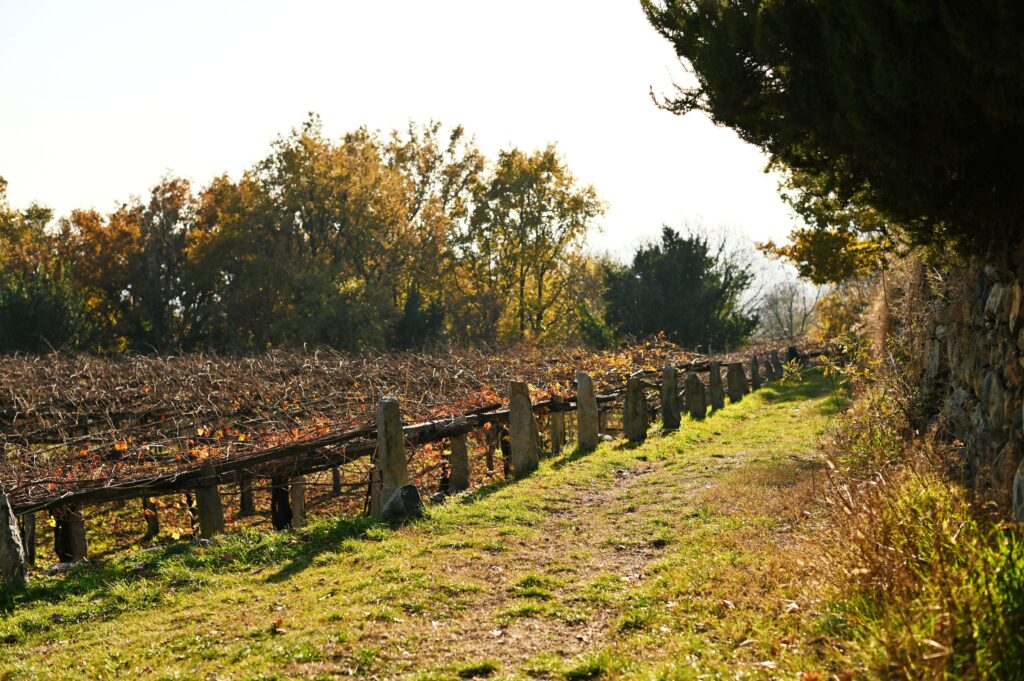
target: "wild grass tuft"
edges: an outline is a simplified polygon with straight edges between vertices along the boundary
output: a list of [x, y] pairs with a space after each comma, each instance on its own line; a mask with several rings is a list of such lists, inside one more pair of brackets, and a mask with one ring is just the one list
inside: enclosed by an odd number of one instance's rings
[[866, 649], [878, 676], [913, 679], [1024, 679], [1024, 555], [1024, 546], [1017, 528], [1009, 528], [973, 503], [969, 492], [948, 475], [955, 469], [955, 456], [932, 435], [920, 436], [915, 432], [919, 398], [903, 378], [883, 363], [855, 373], [856, 400], [838, 421], [830, 446], [834, 466], [829, 474], [833, 532], [826, 554], [840, 595], [822, 622], [822, 630], [853, 637]]
[[849, 498], [844, 536], [846, 594], [840, 610], [853, 634], [877, 648], [879, 667], [896, 670], [899, 677], [920, 679], [931, 678], [1024, 679], [1024, 544], [1015, 530], [979, 518], [963, 490], [934, 472], [905, 469]]
[[483, 660], [468, 663], [458, 668], [457, 673], [459, 677], [464, 679], [481, 678], [490, 677], [499, 671], [499, 663], [493, 659], [485, 659]]

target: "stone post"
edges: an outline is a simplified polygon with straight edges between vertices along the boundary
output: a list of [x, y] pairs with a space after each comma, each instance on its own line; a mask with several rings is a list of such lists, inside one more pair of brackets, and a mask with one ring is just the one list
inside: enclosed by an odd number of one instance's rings
[[730, 402], [735, 403], [741, 400], [748, 390], [746, 376], [742, 364], [738, 363], [729, 364], [727, 373], [728, 391]]
[[[201, 538], [210, 538], [224, 532], [225, 526], [223, 508], [216, 481], [196, 489], [196, 504]], [[212, 461], [206, 458], [201, 467], [201, 473], [204, 478], [216, 478], [217, 474]]]
[[713, 411], [718, 410], [723, 408], [725, 404], [725, 397], [722, 380], [720, 363], [716, 361], [709, 362], [709, 379], [708, 390], [710, 401], [710, 407]]
[[751, 386], [752, 390], [758, 390], [761, 386], [761, 377], [759, 371], [759, 363], [757, 355], [753, 354], [750, 361], [751, 373]]
[[252, 486], [253, 482], [253, 478], [251, 474], [243, 472], [238, 476], [239, 484], [239, 517], [247, 517], [255, 514], [255, 506]]
[[289, 499], [292, 513], [291, 526], [292, 529], [298, 529], [304, 527], [306, 523], [305, 512], [305, 479], [303, 475], [299, 475], [291, 478], [289, 482]]
[[[469, 488], [470, 482], [470, 467], [469, 462], [467, 434], [463, 433], [452, 437], [450, 441], [450, 455], [449, 459], [450, 469], [449, 489], [453, 492], [460, 492]], [[466, 424], [466, 417], [460, 416], [455, 419], [455, 425], [460, 426]]]
[[669, 364], [664, 367], [662, 373], [662, 383], [660, 392], [661, 408], [661, 417], [664, 430], [669, 431], [678, 429], [681, 423], [680, 408], [678, 397], [678, 371], [675, 366]]
[[559, 454], [564, 446], [565, 442], [565, 419], [564, 412], [560, 410], [565, 401], [563, 397], [559, 395], [553, 395], [551, 399], [552, 407], [548, 414], [549, 435], [551, 440], [552, 456]]
[[370, 514], [375, 517], [380, 515], [383, 508], [395, 491], [409, 483], [407, 460], [404, 448], [404, 434], [402, 427], [400, 408], [398, 400], [392, 396], [380, 399], [377, 406], [377, 448], [371, 472], [372, 476]]
[[592, 451], [597, 448], [599, 441], [599, 412], [593, 382], [590, 376], [584, 372], [578, 370], [576, 374], [577, 390], [577, 432], [578, 448], [583, 451]]
[[701, 420], [706, 417], [707, 409], [707, 405], [704, 386], [695, 372], [690, 372], [687, 377], [685, 389], [686, 408], [691, 418]]
[[631, 443], [641, 443], [646, 439], [647, 429], [647, 403], [642, 380], [638, 377], [631, 377], [627, 382], [623, 413], [623, 428], [626, 439]]
[[0, 485], [0, 582], [5, 589], [21, 589], [25, 585], [27, 578], [27, 565], [23, 546], [17, 525], [17, 519], [14, 514], [4, 489]]
[[527, 384], [523, 382], [513, 381], [510, 385], [510, 427], [511, 461], [513, 474], [518, 478], [536, 469], [539, 464], [539, 435]]

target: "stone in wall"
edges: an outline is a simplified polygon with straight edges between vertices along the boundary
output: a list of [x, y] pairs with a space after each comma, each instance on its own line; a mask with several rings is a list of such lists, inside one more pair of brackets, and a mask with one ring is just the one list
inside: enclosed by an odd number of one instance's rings
[[910, 350], [909, 376], [916, 376], [924, 393], [936, 395], [941, 406], [940, 421], [949, 439], [962, 443], [958, 447], [965, 482], [974, 488], [982, 501], [996, 501], [1009, 516], [1016, 513], [1013, 497], [1024, 453], [1024, 269], [1024, 248], [1010, 255], [993, 257], [985, 266], [953, 267], [934, 278], [921, 266], [905, 288], [918, 290], [902, 291], [907, 309], [900, 311], [895, 303], [896, 318], [924, 315], [922, 340]]

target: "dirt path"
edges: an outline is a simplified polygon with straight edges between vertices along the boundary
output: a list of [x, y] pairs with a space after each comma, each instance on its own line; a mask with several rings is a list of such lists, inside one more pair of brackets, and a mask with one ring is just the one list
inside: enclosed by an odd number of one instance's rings
[[89, 677], [110, 678], [385, 678], [452, 679], [482, 677], [559, 679], [689, 677], [693, 674], [763, 677], [827, 668], [833, 652], [812, 633], [821, 608], [818, 585], [796, 529], [814, 519], [808, 494], [813, 482], [815, 440], [828, 418], [824, 384], [765, 389], [700, 423], [686, 421], [678, 433], [652, 436], [639, 448], [607, 443], [591, 454], [562, 456], [526, 479], [453, 500], [431, 510], [426, 520], [395, 530], [365, 522], [328, 520], [292, 534], [257, 532], [228, 536], [206, 547], [176, 546], [163, 553], [141, 553], [54, 584], [66, 594], [55, 599], [40, 585], [39, 599], [0, 624], [0, 679]]

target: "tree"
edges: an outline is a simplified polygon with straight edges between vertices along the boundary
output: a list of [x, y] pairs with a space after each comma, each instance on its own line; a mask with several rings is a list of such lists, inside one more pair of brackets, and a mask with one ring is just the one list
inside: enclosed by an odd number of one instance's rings
[[141, 253], [140, 220], [136, 211], [124, 207], [107, 217], [94, 210], [73, 210], [69, 217], [61, 219], [56, 246], [75, 286], [83, 299], [89, 316], [93, 346], [100, 350], [121, 351], [127, 350], [135, 331], [132, 285]]
[[244, 351], [282, 345], [322, 343], [350, 349], [387, 344], [397, 312], [395, 286], [417, 246], [411, 241], [406, 206], [408, 185], [397, 171], [387, 166], [376, 141], [366, 130], [357, 130], [336, 143], [324, 137], [317, 117], [310, 117], [304, 125], [273, 143], [271, 153], [234, 183], [225, 177], [216, 179], [200, 196], [196, 227], [188, 249], [192, 311], [189, 327], [194, 342]]
[[194, 223], [195, 200], [188, 180], [166, 175], [152, 188], [147, 203], [134, 197], [106, 217], [95, 211], [74, 210], [61, 224], [55, 245], [89, 311], [95, 342], [100, 348], [110, 350], [167, 350], [179, 346], [182, 337], [184, 276], [186, 249]]
[[84, 341], [86, 318], [83, 301], [72, 286], [63, 263], [53, 247], [53, 240], [47, 230], [53, 218], [52, 211], [35, 203], [22, 212], [11, 209], [6, 198], [6, 181], [0, 176], [0, 352], [18, 351], [43, 352], [51, 349], [74, 348]]
[[402, 315], [398, 320], [395, 331], [395, 345], [403, 349], [423, 346], [429, 342], [438, 339], [442, 328], [443, 314], [441, 306], [437, 300], [427, 305], [418, 289], [414, 285], [406, 298]]
[[415, 246], [405, 250], [409, 259], [404, 265], [401, 281], [396, 281], [396, 305], [401, 304], [400, 293], [422, 296], [424, 304], [441, 310], [451, 288], [460, 283], [452, 280], [456, 263], [452, 243], [468, 231], [470, 221], [480, 190], [486, 160], [460, 125], [445, 133], [440, 123], [434, 121], [421, 126], [410, 124], [404, 133], [393, 131], [381, 150], [385, 163], [407, 181], [406, 220], [417, 237]]
[[759, 335], [772, 339], [783, 339], [792, 340], [806, 336], [811, 331], [815, 318], [816, 309], [821, 291], [821, 287], [813, 287], [790, 276], [773, 284], [764, 295], [758, 308], [758, 317], [760, 322]]
[[660, 241], [640, 247], [628, 266], [608, 266], [606, 273], [606, 320], [621, 332], [637, 336], [647, 336], [663, 333], [678, 344], [709, 348], [735, 347], [747, 339], [756, 327], [758, 318], [743, 309], [742, 298], [753, 282], [754, 276], [750, 266], [728, 250], [725, 239], [713, 248], [707, 237], [696, 234], [682, 235], [665, 225]]
[[770, 257], [787, 259], [802, 277], [818, 285], [842, 283], [854, 278], [868, 276], [881, 266], [884, 254], [892, 250], [893, 245], [889, 237], [894, 228], [874, 209], [859, 200], [845, 206], [831, 197], [822, 195], [819, 179], [805, 173], [790, 172], [783, 186], [783, 198], [811, 223], [809, 227], [798, 228], [789, 233], [789, 244], [778, 245], [771, 241], [757, 245], [759, 249]]
[[460, 126], [449, 130], [434, 122], [385, 135], [362, 127], [333, 140], [325, 137], [319, 118], [312, 114], [302, 125], [274, 141], [268, 154], [235, 180], [222, 174], [195, 194], [188, 180], [164, 176], [144, 198], [131, 198], [110, 214], [78, 209], [61, 221], [59, 233], [48, 228], [53, 214], [38, 206], [17, 214], [2, 203], [0, 277], [11, 312], [47, 321], [21, 325], [25, 328], [57, 327], [54, 318], [79, 318], [55, 304], [60, 295], [74, 295], [89, 320], [90, 346], [105, 351], [158, 351], [203, 348], [242, 352], [313, 343], [348, 349], [419, 346], [447, 336], [462, 341], [576, 336], [581, 303], [592, 309], [599, 283], [598, 270], [582, 251], [585, 235], [602, 209], [593, 189], [579, 185], [553, 147], [529, 154], [513, 148], [489, 164]]
[[951, 239], [966, 250], [984, 250], [995, 238], [1019, 236], [1024, 228], [1024, 163], [1024, 57], [1019, 37], [1024, 24], [1024, 5], [1012, 0], [957, 1], [881, 0], [640, 0], [651, 24], [669, 41], [697, 78], [694, 87], [683, 87], [662, 105], [678, 114], [700, 110], [768, 153], [776, 167], [805, 177], [796, 190], [806, 198], [796, 204], [813, 225], [815, 209], [836, 213], [870, 208], [914, 242], [938, 245]]
[[136, 209], [140, 219], [139, 232], [139, 247], [135, 261], [136, 269], [130, 285], [135, 299], [135, 309], [138, 326], [136, 343], [141, 347], [147, 346], [160, 350], [166, 350], [177, 345], [180, 335], [182, 276], [189, 230], [192, 226], [195, 203], [190, 184], [187, 180], [166, 175], [151, 189], [149, 202], [140, 210]]
[[467, 233], [462, 234], [457, 247], [462, 266], [460, 273], [471, 283], [481, 309], [510, 293], [512, 316], [508, 319], [510, 335], [518, 339], [542, 337], [558, 306], [569, 300], [573, 283], [579, 271], [579, 256], [587, 232], [604, 209], [592, 186], [579, 186], [554, 146], [528, 154], [518, 149], [501, 152], [488, 182], [480, 186], [481, 192]]

